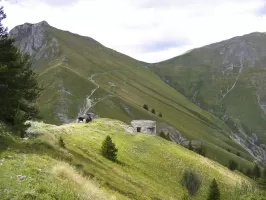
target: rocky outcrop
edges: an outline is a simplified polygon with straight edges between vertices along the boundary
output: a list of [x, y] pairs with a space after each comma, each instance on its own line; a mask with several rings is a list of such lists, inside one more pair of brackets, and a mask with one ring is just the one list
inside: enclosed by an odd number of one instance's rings
[[165, 123], [162, 123], [158, 124], [158, 132], [161, 133], [162, 133], [169, 137], [170, 140], [176, 142], [178, 144], [185, 146], [187, 146], [189, 142], [186, 138], [182, 137], [182, 136], [179, 131], [176, 130], [176, 129], [169, 125]]
[[14, 28], [9, 32], [9, 36], [14, 39], [15, 39], [15, 44], [23, 54], [28, 54], [31, 58], [33, 62], [37, 61], [41, 58], [48, 59], [53, 59], [59, 51], [59, 47], [57, 39], [54, 37], [50, 38], [47, 30], [50, 26], [49, 25], [46, 21], [42, 21], [42, 22], [34, 24], [26, 23], [22, 25], [17, 26]]

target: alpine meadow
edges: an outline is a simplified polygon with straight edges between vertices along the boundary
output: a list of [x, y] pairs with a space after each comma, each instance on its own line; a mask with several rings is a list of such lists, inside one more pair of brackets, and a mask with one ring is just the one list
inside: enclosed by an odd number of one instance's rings
[[27, 23], [16, 26], [8, 32], [3, 23], [6, 17], [3, 6], [0, 10], [0, 183], [1, 199], [38, 199], [123, 200], [241, 200], [264, 200], [266, 195], [266, 105], [265, 81], [266, 71], [266, 35], [262, 33], [252, 33], [192, 50], [184, 54], [159, 63], [147, 63], [130, 57], [105, 46], [92, 38], [52, 27], [45, 20], [35, 24]]

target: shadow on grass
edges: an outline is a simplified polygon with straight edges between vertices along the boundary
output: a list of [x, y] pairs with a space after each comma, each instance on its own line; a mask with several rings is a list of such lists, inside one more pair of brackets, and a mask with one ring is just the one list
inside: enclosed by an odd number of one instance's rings
[[18, 150], [23, 148], [21, 143], [15, 139], [14, 139], [10, 136], [0, 136], [0, 153], [6, 151], [10, 148], [11, 149], [18, 149]]

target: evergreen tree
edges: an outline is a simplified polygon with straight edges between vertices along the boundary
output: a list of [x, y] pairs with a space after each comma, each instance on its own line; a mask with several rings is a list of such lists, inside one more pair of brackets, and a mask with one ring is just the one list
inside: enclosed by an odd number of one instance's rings
[[160, 112], [158, 116], [162, 118], [162, 113]]
[[265, 166], [262, 174], [262, 179], [263, 177], [266, 181], [266, 166]]
[[252, 171], [252, 175], [254, 179], [260, 178], [261, 177], [261, 173], [260, 168], [257, 163], [254, 165], [254, 167]]
[[252, 175], [252, 170], [249, 168], [247, 169], [245, 174], [247, 175], [245, 176], [251, 177]]
[[229, 160], [228, 167], [229, 169], [233, 171], [237, 169], [238, 168], [238, 164], [233, 160]]
[[261, 183], [262, 187], [266, 189], [266, 167], [264, 167], [264, 168], [261, 179]]
[[200, 177], [195, 172], [186, 170], [183, 175], [182, 180], [181, 179], [182, 186], [186, 188], [189, 196], [193, 196], [197, 193], [201, 186], [202, 181]]
[[209, 190], [208, 196], [207, 200], [220, 200], [220, 192], [218, 186], [218, 185], [215, 179], [213, 179], [210, 185]]
[[65, 144], [62, 137], [60, 135], [59, 141], [59, 145], [63, 148], [65, 148]]
[[200, 146], [196, 147], [193, 151], [200, 155], [205, 156], [206, 154], [206, 150], [202, 144]]
[[112, 161], [116, 161], [117, 157], [117, 153], [118, 149], [116, 148], [114, 143], [112, 141], [111, 137], [108, 135], [104, 141], [103, 141], [101, 149], [102, 155], [108, 159]]
[[37, 80], [37, 75], [33, 72], [31, 68], [31, 64], [29, 61], [29, 56], [25, 55], [22, 55], [14, 45], [14, 40], [8, 37], [7, 30], [2, 24], [2, 20], [6, 18], [3, 8], [2, 6], [0, 9], [0, 73], [0, 120], [10, 124], [15, 128], [21, 131], [25, 128], [24, 122], [38, 116], [38, 112], [34, 104], [36, 100], [40, 93], [41, 89], [38, 85]]
[[152, 109], [151, 113], [152, 112], [154, 115], [156, 113], [155, 109]]
[[146, 104], [144, 104], [143, 107], [145, 110], [149, 110], [148, 107], [148, 105]]

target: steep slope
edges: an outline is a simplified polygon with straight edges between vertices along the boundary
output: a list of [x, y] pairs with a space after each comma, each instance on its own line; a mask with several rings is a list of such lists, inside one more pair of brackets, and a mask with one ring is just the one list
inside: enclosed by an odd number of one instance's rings
[[[237, 172], [232, 172], [215, 162], [194, 153], [180, 146], [156, 136], [151, 136], [143, 134], [132, 134], [125, 131], [126, 124], [119, 121], [107, 119], [98, 119], [88, 124], [80, 124], [74, 123], [58, 126], [35, 122], [31, 122], [30, 137], [26, 140], [18, 139], [9, 132], [3, 131], [1, 126], [0, 133], [1, 141], [10, 148], [0, 148], [0, 181], [1, 199], [55, 199], [125, 199], [158, 199], [170, 199], [181, 200], [187, 194], [186, 190], [180, 183], [185, 170], [190, 170], [197, 174], [202, 182], [201, 186], [197, 194], [191, 199], [200, 200], [206, 199], [209, 184], [214, 177], [218, 182], [222, 199], [239, 199], [240, 195], [244, 195], [254, 192], [256, 186], [252, 189], [253, 182]], [[100, 153], [101, 143], [107, 135], [111, 136], [117, 147], [119, 163], [112, 162], [104, 158]], [[63, 139], [65, 147], [60, 146], [59, 138]]]
[[[187, 139], [201, 141], [207, 150], [207, 156], [226, 165], [230, 159], [237, 160], [245, 170], [249, 164], [247, 160], [252, 161], [252, 156], [239, 145], [232, 141], [228, 132], [229, 130], [227, 126], [210, 114], [196, 106], [183, 96], [165, 83], [147, 67], [148, 64], [135, 60], [127, 56], [105, 47], [91, 38], [81, 36], [65, 31], [59, 30], [50, 26], [45, 21], [37, 24], [26, 24], [16, 27], [10, 31], [10, 36], [16, 40], [16, 44], [23, 53], [29, 53], [32, 59], [34, 69], [39, 73], [39, 81], [44, 84], [45, 89], [39, 100], [39, 105], [43, 118], [46, 122], [58, 124], [71, 122], [76, 118], [78, 114], [88, 111], [93, 111], [99, 116], [117, 119], [127, 122], [133, 119], [152, 119], [157, 121], [159, 131], [162, 126], [172, 126]], [[143, 104], [148, 104], [150, 109], [154, 107], [157, 112], [162, 112], [163, 118], [158, 117], [143, 109]], [[236, 156], [237, 152], [241, 153], [241, 157]], [[227, 152], [228, 148], [232, 152]]]
[[263, 33], [252, 33], [247, 35], [241, 36], [193, 50], [185, 54], [157, 64], [153, 65], [153, 71], [159, 75], [164, 82], [175, 88], [178, 91], [200, 107], [215, 115], [225, 122], [231, 128], [234, 139], [250, 150], [259, 160], [266, 160], [266, 111], [265, 107], [266, 97], [265, 87], [266, 67], [266, 35]]

